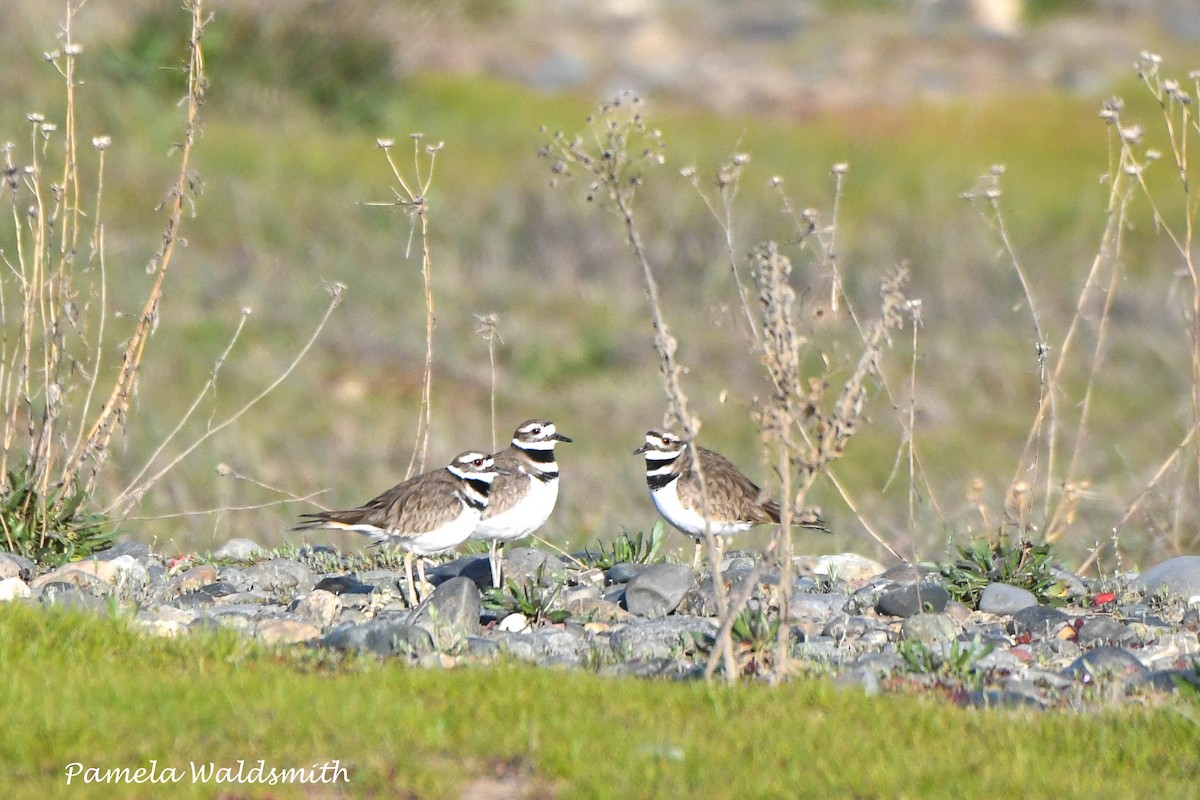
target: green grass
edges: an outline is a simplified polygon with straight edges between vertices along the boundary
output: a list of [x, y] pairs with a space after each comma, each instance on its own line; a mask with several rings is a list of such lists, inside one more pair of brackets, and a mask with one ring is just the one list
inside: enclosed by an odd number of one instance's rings
[[[1192, 796], [1200, 742], [1194, 707], [1128, 708], [1087, 714], [963, 710], [931, 697], [889, 696], [871, 698], [820, 679], [799, 679], [781, 688], [621, 679], [513, 665], [443, 671], [361, 658], [342, 662], [252, 646], [232, 635], [199, 636], [178, 641], [145, 639], [118, 622], [66, 613], [47, 613], [10, 604], [0, 610], [0, 664], [6, 687], [0, 717], [6, 735], [0, 739], [0, 791], [9, 796], [76, 797], [163, 796], [161, 787], [65, 785], [65, 765], [77, 761], [96, 767], [174, 766], [187, 773], [190, 761], [231, 765], [239, 759], [285, 768], [338, 759], [351, 770], [345, 796], [458, 797], [471, 781], [509, 770], [530, 797], [642, 797], [694, 796], [731, 797], [1070, 797], [1136, 796], [1152, 785], [1158, 798]], [[186, 779], [172, 788], [171, 796], [313, 796], [300, 787], [191, 786]]]

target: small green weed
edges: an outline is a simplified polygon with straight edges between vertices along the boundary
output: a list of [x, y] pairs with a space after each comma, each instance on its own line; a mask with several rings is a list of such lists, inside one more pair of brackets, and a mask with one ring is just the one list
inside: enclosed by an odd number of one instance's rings
[[982, 676], [975, 663], [994, 650], [994, 644], [982, 642], [980, 635], [976, 634], [970, 642], [953, 641], [947, 648], [931, 647], [920, 640], [912, 639], [901, 642], [898, 651], [908, 671], [912, 673], [932, 675], [942, 681], [951, 681], [973, 686], [981, 682]]
[[625, 529], [607, 548], [602, 542], [597, 541], [596, 550], [585, 549], [583, 559], [593, 566], [606, 570], [619, 563], [631, 563], [648, 564], [659, 563], [666, 559], [661, 555], [666, 525], [660, 518], [655, 524], [648, 536], [640, 531], [633, 537]]
[[1051, 605], [1064, 605], [1065, 601], [1059, 581], [1050, 570], [1052, 555], [1050, 543], [1034, 544], [1025, 540], [1018, 541], [975, 539], [969, 543], [957, 547], [959, 558], [952, 563], [940, 565], [939, 570], [946, 580], [946, 588], [952, 598], [977, 609], [981, 592], [989, 583], [998, 582], [1023, 588], [1033, 593], [1041, 603]]
[[7, 481], [0, 496], [0, 524], [4, 535], [3, 548], [41, 563], [54, 566], [75, 559], [81, 558], [111, 546], [116, 532], [106, 516], [89, 509], [87, 493], [74, 481], [66, 487], [52, 485], [44, 490], [40, 489], [34, 476], [26, 469], [9, 470]]
[[562, 585], [556, 582], [554, 586], [548, 587], [543, 585], [544, 565], [538, 567], [535, 575], [518, 581], [511, 578], [506, 579], [504, 588], [491, 588], [484, 593], [483, 603], [486, 608], [509, 613], [519, 612], [531, 620], [532, 624], [561, 623], [570, 617], [570, 612], [563, 609], [551, 609], [562, 590]]

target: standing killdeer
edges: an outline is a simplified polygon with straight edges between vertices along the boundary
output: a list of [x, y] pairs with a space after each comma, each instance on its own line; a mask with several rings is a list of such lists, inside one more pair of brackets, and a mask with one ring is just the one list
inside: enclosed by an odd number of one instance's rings
[[[390, 489], [359, 507], [340, 511], [325, 511], [300, 515], [306, 519], [296, 530], [323, 528], [350, 530], [365, 534], [379, 544], [394, 543], [405, 551], [405, 569], [409, 604], [416, 605], [416, 588], [413, 582], [412, 565], [414, 555], [426, 556], [454, 548], [469, 537], [487, 506], [490, 486], [499, 472], [492, 456], [476, 451], [467, 451], [460, 454], [446, 467], [418, 475]], [[420, 582], [425, 583], [424, 561], [418, 564]]]
[[[672, 526], [696, 540], [693, 568], [698, 566], [706, 527], [717, 537], [729, 536], [762, 524], [780, 522], [780, 506], [726, 458], [717, 453], [697, 445], [692, 445], [669, 431], [649, 430], [644, 445], [633, 452], [645, 455], [647, 482], [653, 502], [660, 513]], [[688, 450], [694, 446], [703, 475], [708, 514], [701, 513], [705, 504], [699, 477], [693, 468], [692, 457]], [[817, 514], [807, 511], [798, 522], [799, 526], [825, 530]]]
[[547, 420], [532, 419], [521, 424], [515, 431], [509, 447], [493, 456], [500, 471], [492, 485], [487, 507], [470, 538], [489, 541], [491, 570], [493, 586], [500, 587], [501, 573], [500, 545], [530, 535], [544, 524], [555, 506], [558, 494], [559, 472], [555, 456], [555, 447], [558, 442], [572, 442], [571, 438], [557, 432], [554, 424]]

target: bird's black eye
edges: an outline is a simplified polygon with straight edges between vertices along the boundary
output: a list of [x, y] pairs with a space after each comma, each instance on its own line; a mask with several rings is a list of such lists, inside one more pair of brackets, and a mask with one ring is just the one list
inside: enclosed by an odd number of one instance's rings
[[669, 438], [667, 436], [663, 436], [662, 438], [661, 436], [661, 443], [666, 446], [669, 442]]
[[532, 434], [536, 436], [541, 434], [542, 430], [543, 429], [539, 426], [535, 426], [531, 431]]

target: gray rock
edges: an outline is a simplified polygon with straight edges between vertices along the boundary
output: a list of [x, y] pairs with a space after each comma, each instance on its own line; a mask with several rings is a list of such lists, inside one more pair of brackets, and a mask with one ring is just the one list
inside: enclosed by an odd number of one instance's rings
[[1125, 679], [1137, 676], [1147, 671], [1145, 666], [1134, 656], [1126, 650], [1115, 647], [1098, 647], [1083, 654], [1062, 671], [1063, 675], [1077, 681], [1090, 682], [1094, 680], [1114, 678]]
[[1002, 583], [992, 583], [984, 588], [979, 601], [979, 610], [988, 613], [1000, 615], [1011, 615], [1025, 608], [1038, 605], [1037, 598], [1030, 592], [1022, 588]]
[[1130, 583], [1130, 587], [1137, 591], [1142, 591], [1148, 594], [1165, 594], [1181, 598], [1187, 601], [1194, 597], [1200, 597], [1200, 555], [1185, 555], [1169, 559], [1145, 571]]
[[1045, 709], [1045, 704], [1035, 697], [1015, 691], [1005, 690], [976, 690], [968, 693], [965, 703], [968, 707], [979, 708], [1024, 708]]
[[61, 608], [99, 612], [105, 612], [108, 608], [107, 600], [95, 594], [81, 589], [73, 584], [65, 582], [50, 582], [41, 586], [38, 595], [39, 602], [45, 606], [52, 605]]
[[123, 587], [134, 586], [144, 586], [150, 583], [150, 574], [147, 568], [133, 556], [128, 554], [120, 554], [106, 560], [117, 569], [117, 578], [115, 585]]
[[1013, 634], [1029, 633], [1037, 637], [1051, 638], [1062, 626], [1070, 623], [1071, 617], [1057, 609], [1041, 606], [1030, 606], [1013, 614], [1010, 627]]
[[369, 594], [375, 587], [360, 581], [358, 577], [349, 574], [333, 576], [326, 576], [320, 579], [314, 587], [314, 591], [319, 590], [328, 592], [335, 595], [354, 594]]
[[901, 634], [904, 640], [913, 640], [922, 642], [926, 644], [940, 644], [953, 642], [958, 632], [957, 626], [948, 615], [936, 613], [925, 613], [911, 616], [905, 619], [901, 626]]
[[1077, 641], [1081, 646], [1086, 647], [1097, 645], [1118, 645], [1133, 641], [1138, 638], [1131, 628], [1107, 616], [1088, 618], [1079, 629], [1077, 633]]
[[19, 555], [6, 552], [0, 552], [0, 579], [4, 578], [15, 577], [27, 582], [30, 581], [36, 570], [36, 565], [29, 559]]
[[1200, 691], [1200, 677], [1194, 669], [1166, 669], [1136, 673], [1127, 681], [1127, 688], [1154, 691], [1176, 692], [1181, 686], [1187, 686], [1196, 691]]
[[480, 591], [484, 591], [492, 587], [491, 566], [489, 556], [482, 555], [469, 555], [458, 558], [427, 571], [427, 578], [436, 586], [457, 577], [463, 577], [471, 580]]
[[286, 591], [293, 593], [305, 593], [311, 591], [317, 582], [311, 570], [304, 564], [286, 559], [276, 558], [245, 568], [244, 573], [252, 588], [271, 592]]
[[149, 546], [140, 542], [127, 540], [116, 543], [111, 547], [92, 556], [96, 560], [109, 561], [122, 556], [129, 556], [140, 561], [152, 558]]
[[694, 577], [691, 567], [685, 564], [663, 563], [647, 567], [627, 583], [624, 596], [626, 609], [632, 614], [649, 617], [660, 617], [671, 613], [677, 608], [687, 592], [692, 588]]
[[647, 568], [647, 565], [627, 562], [620, 562], [609, 568], [605, 573], [605, 584], [627, 583]]
[[458, 576], [438, 585], [432, 594], [422, 602], [412, 614], [410, 624], [420, 627], [429, 632], [439, 649], [450, 648], [462, 642], [466, 637], [478, 634], [480, 630], [481, 602], [480, 592], [473, 580], [465, 576]]
[[826, 636], [836, 641], [840, 642], [849, 638], [858, 638], [869, 629], [869, 622], [865, 617], [840, 614], [827, 622], [822, 632], [822, 636]]
[[518, 581], [534, 578], [541, 569], [543, 584], [548, 586], [561, 581], [565, 575], [567, 568], [565, 563], [554, 555], [545, 551], [528, 547], [515, 547], [508, 550], [505, 555], [503, 567], [504, 575]]
[[647, 619], [634, 624], [629, 624], [613, 632], [610, 638], [610, 646], [617, 656], [625, 660], [653, 658], [674, 658], [686, 650], [694, 648], [697, 638], [711, 641], [718, 629], [715, 619], [675, 615], [673, 616]]
[[901, 563], [893, 566], [884, 571], [879, 577], [893, 583], [902, 584], [915, 584], [923, 581], [928, 577], [938, 575], [938, 570], [921, 564]]
[[826, 620], [836, 614], [841, 613], [849, 599], [847, 595], [839, 593], [821, 594], [805, 594], [793, 593], [788, 604], [788, 615], [790, 620]]
[[252, 560], [266, 553], [266, 549], [253, 540], [242, 538], [234, 538], [225, 542], [213, 553], [213, 557], [219, 559], [229, 559], [247, 561]]
[[924, 582], [924, 583], [905, 585], [893, 587], [881, 593], [876, 603], [876, 610], [881, 614], [897, 617], [909, 617], [922, 613], [943, 611], [950, 599], [946, 590], [938, 584]]
[[428, 631], [407, 623], [404, 616], [378, 618], [360, 625], [343, 625], [336, 628], [321, 640], [321, 645], [338, 650], [366, 650], [383, 656], [398, 655], [414, 657], [434, 651], [434, 642]]
[[302, 619], [313, 623], [323, 630], [327, 630], [337, 619], [342, 609], [342, 602], [339, 596], [325, 590], [315, 589], [309, 594], [295, 602], [291, 609]]

